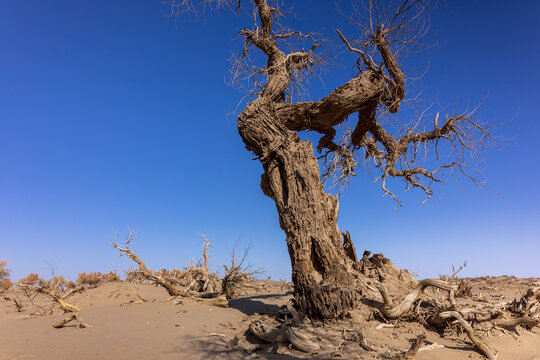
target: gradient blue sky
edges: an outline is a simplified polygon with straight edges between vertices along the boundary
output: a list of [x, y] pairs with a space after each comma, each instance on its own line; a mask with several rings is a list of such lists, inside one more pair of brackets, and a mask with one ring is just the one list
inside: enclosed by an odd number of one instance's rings
[[[7, 259], [16, 279], [34, 271], [47, 276], [50, 264], [67, 277], [74, 278], [78, 272], [124, 270], [130, 262], [119, 258], [106, 239], [118, 230], [123, 237], [129, 227], [139, 233], [131, 247], [154, 268], [184, 266], [200, 256], [202, 241], [197, 233], [206, 233], [216, 247], [211, 250], [211, 267], [217, 270], [228, 261], [228, 252], [238, 237], [241, 247], [253, 242], [250, 262], [262, 267], [274, 278], [290, 278], [290, 263], [274, 205], [259, 189], [260, 166], [245, 149], [236, 130], [235, 116], [228, 116], [243, 94], [224, 83], [230, 66], [230, 52], [242, 46], [236, 32], [249, 24], [246, 18], [225, 10], [175, 20], [165, 17], [161, 0], [70, 1], [4, 0], [0, 5], [0, 259]], [[441, 44], [428, 52], [430, 68], [423, 80], [427, 94], [435, 94], [442, 104], [478, 103], [487, 96], [479, 115], [485, 121], [506, 123], [497, 131], [509, 140], [501, 149], [486, 152], [487, 167], [481, 175], [497, 193], [481, 190], [463, 179], [460, 189], [451, 181], [423, 207], [421, 192], [402, 193], [398, 183], [394, 188], [405, 204], [399, 211], [367, 174], [356, 176], [341, 194], [340, 226], [351, 231], [358, 253], [365, 249], [384, 253], [400, 267], [407, 267], [425, 278], [449, 272], [452, 264], [470, 262], [463, 275], [495, 275], [540, 276], [538, 257], [540, 251], [539, 138], [540, 50], [539, 1], [453, 1], [432, 16], [433, 40]], [[340, 20], [331, 1], [296, 1], [298, 27], [332, 33]], [[352, 64], [344, 63], [324, 74], [326, 88], [318, 86], [311, 95], [317, 99], [348, 78]], [[418, 58], [420, 69], [426, 66], [426, 56]]]

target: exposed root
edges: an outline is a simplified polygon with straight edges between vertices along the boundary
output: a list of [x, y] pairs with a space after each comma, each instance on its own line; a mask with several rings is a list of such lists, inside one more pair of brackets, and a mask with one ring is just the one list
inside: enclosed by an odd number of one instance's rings
[[431, 286], [445, 290], [449, 292], [449, 300], [452, 307], [456, 306], [455, 305], [454, 295], [455, 289], [453, 286], [449, 285], [443, 281], [432, 279], [425, 279], [420, 281], [414, 290], [410, 294], [406, 296], [400, 304], [393, 306], [391, 298], [384, 286], [378, 282], [376, 285], [377, 289], [379, 290], [383, 299], [384, 303], [380, 310], [388, 319], [397, 319], [409, 311], [416, 300], [421, 294], [426, 287]]
[[441, 325], [449, 320], [454, 319], [459, 323], [476, 349], [486, 356], [489, 360], [494, 360], [498, 357], [487, 347], [487, 345], [480, 340], [474, 333], [473, 329], [470, 324], [467, 323], [459, 312], [455, 311], [444, 311], [430, 318], [428, 318], [428, 322], [435, 325]]
[[249, 326], [249, 330], [254, 336], [263, 341], [272, 344], [285, 343], [289, 342], [296, 348], [301, 351], [308, 353], [313, 353], [317, 352], [321, 349], [320, 346], [312, 341], [296, 327], [288, 326], [284, 324], [281, 328], [272, 328], [261, 320], [253, 320]]
[[76, 328], [83, 328], [92, 327], [92, 326], [84, 322], [82, 318], [77, 314], [73, 314], [58, 322], [53, 324], [54, 329], [55, 328], [60, 328], [64, 326], [66, 324], [74, 320], [78, 321], [77, 322]]

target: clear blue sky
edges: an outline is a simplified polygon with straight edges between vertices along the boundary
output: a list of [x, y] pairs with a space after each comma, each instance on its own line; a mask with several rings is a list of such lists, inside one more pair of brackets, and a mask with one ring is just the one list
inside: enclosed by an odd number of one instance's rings
[[[241, 247], [252, 241], [251, 263], [264, 267], [273, 278], [290, 278], [290, 263], [274, 204], [259, 188], [261, 165], [246, 151], [236, 130], [236, 118], [225, 115], [233, 110], [243, 94], [225, 84], [231, 52], [242, 45], [236, 31], [250, 24], [246, 18], [224, 10], [176, 20], [165, 17], [160, 0], [67, 1], [5, 0], [0, 3], [0, 257], [9, 261], [15, 279], [34, 271], [47, 276], [50, 263], [56, 266], [56, 272], [71, 278], [84, 271], [124, 270], [130, 262], [119, 258], [106, 239], [117, 230], [123, 236], [129, 227], [139, 233], [131, 247], [153, 268], [179, 268], [200, 257], [202, 240], [197, 234], [206, 233], [216, 247], [211, 250], [211, 266], [218, 270], [228, 259], [228, 251], [239, 237]], [[510, 140], [502, 149], [486, 152], [487, 167], [481, 175], [498, 194], [480, 189], [463, 180], [460, 189], [451, 181], [423, 207], [420, 192], [402, 193], [399, 184], [394, 187], [405, 204], [399, 211], [367, 174], [357, 176], [341, 195], [340, 226], [351, 231], [358, 253], [365, 249], [384, 253], [397, 264], [429, 277], [449, 272], [451, 265], [469, 260], [463, 275], [496, 275], [539, 276], [540, 228], [539, 156], [540, 52], [539, 2], [533, 1], [456, 1], [433, 15], [434, 40], [441, 44], [428, 53], [430, 67], [423, 81], [428, 94], [435, 93], [442, 104], [479, 102], [487, 95], [479, 117], [490, 122], [505, 122], [498, 132]], [[332, 34], [340, 19], [335, 13], [333, 2], [314, 1], [295, 4], [299, 27]], [[319, 98], [349, 77], [352, 65], [346, 62], [324, 74], [326, 89], [315, 88], [312, 98]], [[425, 57], [419, 57], [419, 68], [426, 67]]]

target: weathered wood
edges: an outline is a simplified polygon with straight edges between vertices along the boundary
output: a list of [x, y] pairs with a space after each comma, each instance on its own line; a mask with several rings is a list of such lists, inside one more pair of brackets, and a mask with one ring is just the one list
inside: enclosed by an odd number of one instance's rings
[[486, 356], [490, 360], [496, 360], [497, 356], [489, 349], [487, 345], [483, 342], [476, 336], [472, 327], [467, 323], [459, 312], [455, 311], [446, 311], [438, 314], [427, 319], [428, 322], [435, 325], [440, 325], [444, 323], [449, 320], [454, 319], [459, 323], [476, 349]]
[[293, 327], [286, 327], [284, 331], [289, 342], [299, 350], [308, 353], [313, 353], [317, 352], [321, 350], [320, 346], [316, 343], [312, 341], [303, 333], [297, 328]]
[[55, 328], [60, 328], [62, 327], [66, 324], [74, 320], [78, 321], [76, 326], [77, 328], [81, 328], [92, 327], [92, 326], [84, 322], [82, 318], [77, 314], [73, 314], [58, 322], [53, 324], [54, 329]]
[[267, 324], [260, 320], [253, 320], [249, 325], [249, 332], [251, 333], [260, 340], [271, 344], [288, 342], [287, 336], [284, 332], [279, 329], [271, 329]]
[[409, 311], [416, 300], [421, 294], [426, 287], [430, 286], [442, 289], [448, 291], [449, 295], [449, 299], [451, 306], [455, 306], [454, 294], [455, 288], [442, 281], [433, 279], [424, 279], [419, 282], [415, 289], [402, 300], [402, 302], [394, 306], [392, 303], [392, 299], [383, 285], [379, 283], [376, 284], [377, 289], [379, 290], [383, 299], [384, 303], [380, 310], [388, 319], [397, 319]]
[[539, 325], [540, 323], [540, 318], [538, 317], [518, 317], [520, 318], [506, 319], [496, 319], [491, 321], [491, 322], [494, 326], [505, 327], [510, 327], [518, 325], [524, 325], [531, 329]]
[[289, 342], [299, 350], [304, 352], [311, 353], [317, 352], [321, 349], [319, 345], [310, 340], [301, 330], [295, 327], [285, 325], [280, 328], [272, 328], [261, 320], [253, 320], [249, 326], [249, 330], [254, 336], [263, 341], [268, 343], [275, 344]]
[[120, 247], [117, 241], [117, 233], [114, 238], [115, 239], [110, 239], [111, 245], [115, 248], [120, 251], [120, 256], [125, 255], [138, 264], [139, 267], [138, 272], [145, 278], [161, 286], [166, 289], [170, 296], [185, 296], [186, 292], [182, 288], [178, 287], [171, 281], [165, 277], [158, 274], [154, 274], [152, 271], [147, 268], [145, 263], [129, 248], [129, 244], [133, 239], [135, 234], [131, 231], [126, 240], [124, 248]]
[[342, 233], [343, 237], [343, 246], [348, 257], [352, 260], [354, 264], [358, 264], [358, 260], [355, 248], [353, 243], [351, 239], [351, 236], [348, 230], [347, 232]]
[[48, 288], [48, 284], [44, 281], [40, 280], [37, 286], [30, 285], [24, 284], [19, 284], [18, 287], [29, 289], [49, 296], [53, 300], [58, 303], [60, 307], [63, 311], [67, 313], [72, 312], [77, 312], [81, 310], [76, 306], [68, 303], [64, 301], [63, 297], [54, 290]]

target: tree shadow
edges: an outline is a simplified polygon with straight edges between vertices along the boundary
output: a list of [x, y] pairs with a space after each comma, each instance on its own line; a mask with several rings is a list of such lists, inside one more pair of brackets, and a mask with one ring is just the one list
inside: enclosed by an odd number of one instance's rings
[[275, 304], [271, 304], [258, 300], [259, 299], [270, 300], [274, 299], [280, 302], [284, 302], [286, 295], [280, 294], [268, 294], [266, 295], [260, 295], [252, 296], [229, 300], [229, 305], [230, 307], [240, 311], [248, 316], [256, 314], [271, 314], [275, 313], [279, 310], [280, 306]]
[[[291, 354], [286, 354], [274, 353], [271, 351], [272, 345], [268, 344], [253, 352], [241, 348], [235, 349], [227, 349], [227, 340], [223, 338], [211, 338], [199, 336], [182, 337], [186, 342], [182, 345], [178, 345], [169, 350], [165, 351], [166, 354], [178, 354], [180, 360], [189, 358], [211, 360], [235, 360], [242, 359], [254, 353], [257, 354], [257, 359], [276, 360], [299, 360], [304, 358], [297, 357]], [[260, 344], [260, 341], [247, 337], [248, 342]]]

